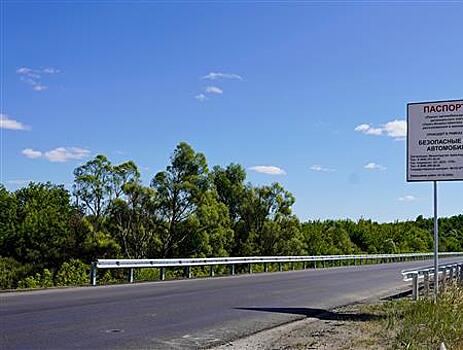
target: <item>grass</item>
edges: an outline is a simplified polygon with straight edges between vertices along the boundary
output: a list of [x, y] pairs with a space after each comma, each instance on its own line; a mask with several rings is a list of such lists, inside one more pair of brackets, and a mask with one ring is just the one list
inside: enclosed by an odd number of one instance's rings
[[384, 318], [382, 322], [386, 330], [385, 334], [390, 337], [392, 335], [393, 339], [390, 343], [393, 349], [438, 349], [440, 345], [443, 341], [448, 349], [463, 349], [463, 288], [453, 285], [440, 295], [436, 303], [430, 298], [422, 299], [416, 302], [406, 299], [387, 302], [378, 307]]

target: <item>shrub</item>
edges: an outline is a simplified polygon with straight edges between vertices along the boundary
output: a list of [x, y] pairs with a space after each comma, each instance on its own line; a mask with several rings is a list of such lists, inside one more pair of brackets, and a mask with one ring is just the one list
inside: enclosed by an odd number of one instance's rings
[[52, 273], [48, 269], [44, 269], [41, 274], [37, 273], [33, 276], [29, 276], [22, 280], [18, 282], [18, 287], [21, 288], [37, 288], [41, 287], [43, 288], [52, 287], [53, 285], [53, 277]]
[[55, 281], [57, 286], [80, 285], [87, 284], [89, 281], [89, 266], [81, 261], [76, 259], [72, 259], [69, 261], [63, 263], [56, 275]]
[[12, 258], [0, 258], [0, 289], [12, 289], [17, 287], [20, 280], [26, 277], [30, 269], [29, 265], [23, 265], [18, 262]]

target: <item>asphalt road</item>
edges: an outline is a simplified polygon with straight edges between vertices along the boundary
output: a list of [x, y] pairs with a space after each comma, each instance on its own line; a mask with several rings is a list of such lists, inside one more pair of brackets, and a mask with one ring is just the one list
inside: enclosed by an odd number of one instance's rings
[[220, 344], [268, 328], [302, 318], [322, 310], [393, 292], [407, 285], [401, 281], [400, 269], [431, 265], [430, 261], [415, 262], [271, 273], [200, 279], [107, 286], [74, 288], [0, 294], [0, 349], [194, 349]]

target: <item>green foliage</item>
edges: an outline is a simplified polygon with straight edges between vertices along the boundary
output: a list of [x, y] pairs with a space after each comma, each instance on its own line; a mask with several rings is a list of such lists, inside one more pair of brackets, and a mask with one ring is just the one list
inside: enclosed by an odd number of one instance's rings
[[33, 276], [29, 276], [22, 280], [18, 282], [18, 288], [45, 288], [52, 287], [53, 285], [53, 275], [51, 271], [47, 269], [43, 269], [41, 273], [37, 273]]
[[[0, 240], [2, 244], [0, 250], [4, 256], [9, 256], [23, 263], [32, 264], [38, 269], [45, 267], [55, 268], [68, 258], [66, 248], [72, 234], [69, 226], [69, 222], [74, 210], [70, 202], [69, 193], [61, 186], [56, 186], [49, 183], [45, 184], [30, 183], [27, 187], [21, 189], [13, 194], [15, 200], [10, 200], [16, 209], [16, 219], [11, 221], [15, 224], [13, 229], [9, 229]], [[5, 222], [6, 226], [11, 226], [11, 222]]]
[[62, 264], [56, 275], [55, 280], [55, 284], [58, 286], [76, 285], [80, 285], [87, 284], [89, 280], [89, 273], [90, 267], [86, 264], [79, 260], [75, 259], [71, 259], [70, 261]]
[[12, 258], [0, 258], [0, 289], [12, 289], [17, 287], [19, 281], [25, 278], [28, 274], [30, 270], [30, 266], [21, 264]]
[[[357, 221], [343, 220], [310, 221], [302, 223], [291, 212], [296, 199], [278, 183], [260, 186], [245, 183], [246, 173], [241, 165], [232, 163], [224, 167], [216, 166], [209, 172], [206, 157], [182, 141], [175, 149], [165, 170], [156, 173], [149, 187], [141, 183], [139, 170], [132, 160], [115, 166], [103, 155], [99, 155], [74, 170], [73, 200], [63, 186], [33, 183], [12, 193], [0, 184], [0, 254], [1, 288], [14, 288], [18, 286], [51, 286], [51, 271], [56, 273], [55, 282], [59, 285], [87, 283], [88, 264], [98, 258], [157, 258], [270, 255], [305, 255], [371, 253], [425, 252], [432, 250], [432, 220], [420, 216], [414, 221], [386, 223], [382, 224], [363, 219]], [[440, 250], [463, 251], [463, 214], [453, 217], [440, 219]], [[107, 271], [99, 277], [100, 282], [113, 282], [126, 278], [121, 271]], [[136, 273], [143, 279], [157, 278], [156, 272], [142, 270]], [[180, 269], [168, 270], [168, 276], [181, 277], [185, 273]], [[199, 276], [208, 274], [207, 269], [198, 268], [193, 271]]]
[[159, 269], [149, 268], [143, 268], [139, 269], [134, 270], [134, 276], [135, 280], [140, 281], [155, 281], [160, 279]]
[[208, 170], [205, 156], [201, 153], [197, 153], [187, 144], [182, 141], [176, 148], [171, 157], [171, 164], [167, 166], [166, 171], [157, 172], [151, 183], [151, 187], [156, 191], [157, 195], [158, 208], [157, 213], [159, 220], [158, 240], [161, 244], [160, 256], [164, 258], [176, 256], [182, 249], [183, 242], [187, 239], [190, 232], [186, 223], [189, 218], [196, 213], [198, 206], [201, 202], [203, 196], [207, 190], [209, 185]]
[[97, 232], [93, 232], [88, 235], [84, 243], [84, 249], [88, 255], [92, 257], [91, 261], [100, 258], [115, 258], [119, 256], [121, 250], [120, 246], [117, 242], [109, 233], [99, 231]]

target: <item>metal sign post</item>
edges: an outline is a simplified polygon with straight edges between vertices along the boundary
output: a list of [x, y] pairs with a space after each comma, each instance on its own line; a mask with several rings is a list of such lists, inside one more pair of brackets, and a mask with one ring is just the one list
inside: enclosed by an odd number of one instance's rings
[[438, 217], [438, 195], [437, 191], [438, 181], [454, 181], [463, 180], [463, 100], [453, 100], [449, 101], [440, 101], [413, 103], [407, 105], [407, 182], [433, 181], [434, 190], [434, 295], [437, 299], [439, 280], [439, 273], [438, 254], [439, 250]]
[[438, 215], [437, 210], [438, 212], [437, 197], [437, 181], [434, 181], [434, 277], [435, 275], [434, 282], [434, 298], [436, 301], [437, 297], [439, 284], [438, 271], [439, 264], [438, 263], [438, 258], [439, 260], [438, 253], [439, 238], [438, 229]]

